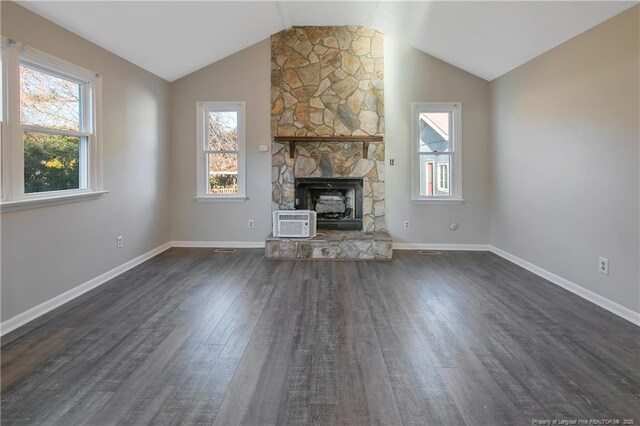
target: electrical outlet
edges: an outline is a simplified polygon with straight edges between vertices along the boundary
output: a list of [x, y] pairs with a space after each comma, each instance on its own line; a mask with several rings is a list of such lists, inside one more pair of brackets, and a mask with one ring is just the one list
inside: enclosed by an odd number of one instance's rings
[[599, 259], [599, 272], [605, 275], [608, 275], [609, 273], [609, 260], [605, 258], [601, 257]]
[[390, 159], [389, 161], [389, 165], [392, 166], [394, 166], [395, 161], [394, 159]]
[[117, 248], [122, 248], [123, 246], [123, 238], [122, 236], [118, 236], [117, 239]]
[[248, 227], [252, 229], [253, 227], [254, 229], [254, 220], [249, 220], [248, 223]]
[[406, 220], [405, 222], [404, 220], [403, 227], [405, 230], [409, 229], [410, 224], [408, 220]]

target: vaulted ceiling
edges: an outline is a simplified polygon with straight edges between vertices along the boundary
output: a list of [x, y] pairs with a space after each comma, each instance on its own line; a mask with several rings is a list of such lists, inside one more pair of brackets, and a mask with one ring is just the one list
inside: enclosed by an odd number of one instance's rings
[[195, 2], [173, 1], [110, 2], [102, 1], [18, 1], [21, 5], [155, 74], [170, 82], [232, 54], [292, 25], [361, 25], [371, 27], [440, 59], [487, 80], [492, 80], [539, 55], [638, 3], [634, 1], [504, 1], [500, 2], [464, 1], [279, 1], [203, 1]]

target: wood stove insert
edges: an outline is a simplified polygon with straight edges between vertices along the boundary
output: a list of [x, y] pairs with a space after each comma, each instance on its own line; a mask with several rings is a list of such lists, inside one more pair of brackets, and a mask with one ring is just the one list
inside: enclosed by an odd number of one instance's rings
[[355, 230], [362, 231], [363, 178], [295, 178], [295, 205], [296, 209], [317, 211], [317, 229]]

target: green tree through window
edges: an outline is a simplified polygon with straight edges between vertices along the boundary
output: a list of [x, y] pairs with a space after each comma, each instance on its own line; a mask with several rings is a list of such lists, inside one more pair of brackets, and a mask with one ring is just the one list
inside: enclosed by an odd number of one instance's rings
[[72, 189], [76, 189], [80, 187], [79, 176], [79, 153], [80, 137], [30, 132], [25, 132], [24, 141], [24, 181], [25, 193], [32, 193]]

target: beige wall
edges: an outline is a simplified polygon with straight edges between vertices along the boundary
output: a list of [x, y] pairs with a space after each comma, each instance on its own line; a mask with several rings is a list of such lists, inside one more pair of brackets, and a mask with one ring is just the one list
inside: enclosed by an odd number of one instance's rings
[[[385, 43], [386, 159], [395, 159], [395, 166], [387, 166], [387, 225], [396, 242], [423, 244], [485, 244], [490, 243], [638, 312], [639, 201], [638, 8], [634, 8], [490, 83], [387, 37]], [[104, 182], [109, 194], [98, 200], [2, 214], [2, 317], [3, 321], [70, 289], [169, 240], [182, 241], [229, 241], [261, 244], [270, 231], [271, 155], [258, 152], [258, 145], [270, 146], [270, 42], [265, 40], [170, 84], [12, 3], [2, 2], [2, 34], [103, 74]], [[410, 203], [410, 103], [418, 101], [460, 101], [463, 105], [463, 205]], [[195, 105], [197, 101], [237, 101], [247, 102], [247, 202], [195, 202]], [[611, 259], [611, 276], [597, 274], [598, 255]], [[125, 248], [115, 249], [115, 235], [125, 236]], [[456, 232], [448, 230], [453, 220], [461, 224]], [[402, 230], [402, 221], [411, 221], [411, 230]], [[255, 220], [255, 229], [248, 229], [247, 220]]]
[[[488, 240], [490, 186], [489, 179], [490, 99], [488, 82], [386, 36], [385, 41], [385, 75], [386, 157], [387, 225], [396, 243], [446, 244], [487, 244]], [[463, 188], [464, 204], [412, 204], [411, 199], [411, 121], [410, 111], [412, 102], [462, 102]], [[455, 221], [461, 226], [455, 231], [451, 231], [448, 226]], [[410, 230], [404, 230], [402, 225], [405, 220], [410, 220]], [[395, 159], [395, 166], [389, 166], [389, 159]]]
[[[161, 79], [13, 3], [2, 1], [2, 34], [6, 36], [101, 74], [103, 79], [102, 137], [104, 173], [104, 189], [110, 192], [98, 200], [6, 213], [1, 215], [2, 273], [2, 322], [81, 284], [168, 241], [170, 234], [168, 184], [168, 141], [169, 84]], [[116, 235], [124, 236], [124, 248], [116, 249]]]
[[[173, 241], [237, 241], [263, 244], [270, 231], [271, 193], [271, 152], [257, 152], [260, 145], [271, 146], [270, 125], [270, 41], [265, 40], [227, 58], [206, 67], [172, 83], [171, 88], [172, 99], [171, 154], [172, 173], [171, 184], [172, 201], [171, 205], [172, 233]], [[196, 186], [196, 105], [197, 101], [246, 101], [247, 194], [248, 200], [241, 202], [198, 202], [194, 201]], [[255, 228], [249, 229], [247, 225], [249, 219], [255, 220]]]
[[[640, 312], [639, 245], [639, 22], [639, 6], [635, 7], [584, 33], [492, 82], [492, 99], [494, 138], [492, 150], [492, 170], [491, 243], [496, 246], [630, 309]], [[598, 256], [610, 259], [610, 276], [598, 272]]]
[[[396, 159], [395, 166], [386, 168], [387, 226], [397, 242], [452, 244], [457, 243], [486, 244], [488, 240], [488, 213], [489, 191], [488, 177], [489, 113], [489, 83], [401, 43], [385, 40], [385, 65], [386, 157]], [[266, 40], [172, 83], [172, 238], [178, 241], [223, 241], [263, 243], [270, 230], [271, 171], [270, 154], [258, 152], [258, 145], [270, 145], [270, 42]], [[415, 205], [410, 203], [410, 104], [414, 101], [459, 101], [463, 102], [464, 166], [464, 203], [459, 205]], [[247, 180], [248, 202], [195, 202], [195, 106], [197, 101], [229, 101], [242, 100], [247, 102]], [[449, 224], [455, 220], [462, 226], [455, 232], [449, 231]], [[410, 231], [402, 230], [403, 220], [410, 220], [412, 224]], [[247, 229], [248, 219], [255, 219], [255, 229]]]

